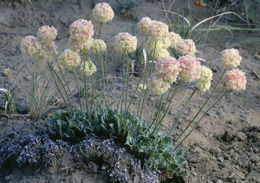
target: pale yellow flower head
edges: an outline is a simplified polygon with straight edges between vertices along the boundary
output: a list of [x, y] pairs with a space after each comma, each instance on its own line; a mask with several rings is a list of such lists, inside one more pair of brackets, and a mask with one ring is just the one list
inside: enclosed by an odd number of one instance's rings
[[147, 86], [144, 84], [140, 83], [137, 87], [137, 91], [140, 92], [144, 91], [145, 89], [146, 91]]
[[145, 49], [146, 47], [147, 51], [152, 51], [156, 49], [166, 49], [170, 47], [171, 46], [171, 42], [169, 38], [170, 37], [163, 38], [165, 39], [158, 40], [154, 39], [151, 37], [149, 38], [148, 38], [145, 44]]
[[80, 52], [83, 48], [84, 49], [88, 50], [92, 48], [93, 44], [93, 38], [86, 38], [82, 39], [78, 37], [70, 36], [68, 43], [70, 49], [76, 52]]
[[83, 39], [87, 39], [93, 36], [94, 34], [94, 27], [91, 21], [88, 21], [83, 19], [79, 19], [75, 21], [70, 25], [70, 35], [74, 37], [74, 38]]
[[152, 78], [148, 85], [149, 89], [155, 94], [157, 95], [161, 95], [168, 91], [170, 88], [170, 84], [162, 79], [163, 78], [153, 77]]
[[222, 56], [221, 62], [222, 66], [226, 69], [232, 69], [238, 67], [240, 65], [242, 58], [240, 55], [238, 50], [233, 48], [229, 49], [227, 49], [221, 52]]
[[126, 53], [134, 52], [137, 48], [137, 38], [126, 32], [122, 32], [124, 33], [120, 33], [115, 37], [115, 41], [114, 43], [115, 49], [119, 52], [123, 54], [128, 54]]
[[35, 36], [27, 36], [24, 38], [23, 39], [21, 43], [21, 51], [23, 55], [35, 57], [41, 52], [42, 48], [42, 46]]
[[82, 62], [80, 69], [82, 74], [87, 75], [85, 76], [90, 76], [94, 74], [97, 70], [96, 66], [95, 65], [92, 61], [87, 61], [83, 63]]
[[149, 17], [143, 17], [138, 23], [137, 25], [140, 32], [146, 34], [150, 33], [149, 32], [149, 27], [152, 21]]
[[246, 89], [246, 85], [247, 81], [246, 76], [244, 72], [238, 69], [233, 69], [229, 71], [225, 74], [225, 83], [227, 88], [232, 90], [235, 91], [241, 91]]
[[58, 58], [59, 63], [65, 67], [65, 68], [69, 69], [73, 69], [79, 66], [80, 64], [80, 55], [76, 52], [73, 51], [69, 49], [65, 49], [67, 50], [64, 50]]
[[154, 39], [163, 39], [167, 36], [169, 32], [169, 28], [168, 25], [162, 22], [153, 20], [149, 26], [148, 31], [148, 35]]
[[105, 23], [112, 20], [114, 16], [114, 14], [113, 10], [108, 3], [100, 3], [96, 4], [92, 12], [92, 15], [95, 20], [99, 22]]
[[92, 46], [92, 50], [96, 52], [105, 52], [107, 48], [107, 46], [105, 42], [103, 40], [99, 39], [95, 39], [93, 42]]
[[201, 66], [200, 74], [200, 78], [196, 81], [196, 85], [200, 90], [204, 92], [208, 91], [211, 85], [211, 81], [213, 76], [212, 70], [205, 66]]
[[171, 47], [176, 49], [177, 45], [178, 42], [182, 40], [181, 36], [179, 34], [172, 32], [170, 32], [169, 35], [169, 39], [171, 43], [170, 47], [171, 45]]
[[43, 26], [38, 29], [37, 36], [39, 40], [40, 41], [44, 44], [45, 43], [49, 43], [55, 40], [57, 36], [57, 30], [53, 27], [51, 27], [47, 25], [46, 25], [44, 26]]
[[182, 55], [195, 55], [196, 51], [197, 52], [195, 44], [193, 41], [194, 40], [188, 39], [184, 39], [186, 40], [180, 40], [177, 42], [176, 49], [177, 52]]
[[156, 49], [155, 51], [150, 53], [151, 57], [156, 60], [161, 59], [165, 57], [170, 56], [170, 54], [167, 49], [161, 48], [163, 49]]

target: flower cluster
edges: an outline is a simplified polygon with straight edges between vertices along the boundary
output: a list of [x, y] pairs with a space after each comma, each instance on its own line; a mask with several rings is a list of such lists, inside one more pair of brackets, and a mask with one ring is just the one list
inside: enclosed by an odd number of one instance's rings
[[113, 10], [110, 6], [109, 4], [105, 3], [99, 3], [97, 4], [96, 4], [92, 12], [92, 15], [94, 19], [95, 20], [102, 23], [105, 23], [112, 20], [114, 18], [114, 14]]
[[120, 33], [115, 37], [115, 41], [114, 43], [115, 49], [119, 52], [123, 54], [128, 54], [126, 53], [134, 52], [137, 48], [137, 38], [126, 32], [122, 32], [124, 33]]
[[231, 48], [232, 49], [227, 49], [221, 52], [222, 56], [222, 58], [221, 62], [222, 66], [226, 69], [231, 69], [235, 68], [239, 66], [242, 59], [243, 58], [239, 55], [239, 51], [237, 49]]
[[64, 50], [58, 58], [58, 62], [66, 68], [73, 69], [79, 66], [80, 64], [81, 58], [80, 60], [80, 55], [78, 53], [73, 51], [69, 49], [65, 49], [67, 50]]
[[228, 89], [235, 90], [233, 91], [238, 91], [245, 90], [246, 89], [246, 85], [247, 81], [246, 76], [244, 72], [238, 69], [233, 69], [229, 71], [228, 70], [226, 74], [225, 75], [225, 83]]
[[53, 27], [47, 26], [43, 26], [39, 28], [37, 33], [37, 37], [33, 36], [27, 36], [22, 40], [21, 45], [21, 50], [23, 54], [27, 56], [31, 56], [37, 59], [42, 60], [50, 60], [53, 56], [57, 55], [58, 51], [57, 52], [57, 47], [54, 42], [54, 39], [55, 41], [57, 34], [57, 30]]
[[139, 85], [138, 83], [137, 90], [138, 92], [142, 92], [142, 91], [146, 90], [147, 86], [144, 84], [140, 83]]
[[95, 39], [93, 42], [92, 46], [92, 50], [96, 52], [102, 52], [106, 51], [107, 47], [106, 43], [102, 40], [100, 39]]
[[148, 34], [149, 32], [149, 27], [152, 21], [149, 17], [143, 17], [138, 23], [137, 25], [140, 32], [145, 33], [143, 34]]
[[70, 37], [68, 43], [71, 50], [78, 52], [84, 49], [88, 50], [91, 49], [93, 43], [93, 39], [92, 37], [94, 34], [94, 27], [91, 21], [88, 21], [83, 19], [79, 19], [75, 21], [70, 25]]
[[188, 39], [184, 39], [186, 40], [180, 40], [176, 43], [176, 47], [175, 48], [179, 54], [184, 55], [193, 55], [197, 52], [195, 44], [193, 41], [194, 40]]
[[199, 89], [204, 92], [208, 91], [211, 85], [211, 81], [213, 76], [212, 70], [205, 66], [201, 66], [200, 75], [199, 79], [196, 82], [197, 89], [198, 87]]
[[46, 26], [48, 25], [44, 26], [43, 26], [38, 29], [37, 36], [39, 40], [43, 43], [48, 43], [52, 42], [56, 39], [57, 35], [57, 31], [54, 27]]
[[201, 64], [200, 63], [196, 57], [189, 55], [185, 55], [187, 56], [183, 56], [178, 59], [180, 63], [181, 70], [180, 75], [181, 80], [185, 82], [191, 82], [196, 80], [199, 79], [200, 75], [201, 68]]
[[95, 65], [92, 61], [87, 61], [82, 64], [80, 69], [82, 73], [83, 74], [87, 76], [90, 76], [94, 74], [97, 70], [96, 66]]
[[180, 63], [175, 58], [168, 56], [170, 57], [166, 57], [160, 60], [156, 63], [156, 71], [157, 75], [165, 81], [171, 83], [176, 82], [176, 80], [178, 76], [180, 71], [181, 71], [180, 67]]
[[162, 22], [153, 20], [150, 24], [148, 28], [148, 35], [154, 39], [158, 40], [163, 39], [168, 36], [169, 30], [169, 29], [168, 25]]
[[163, 78], [153, 77], [152, 78], [149, 83], [148, 86], [151, 91], [155, 94], [157, 95], [161, 95], [166, 92], [170, 89], [170, 84], [162, 79]]

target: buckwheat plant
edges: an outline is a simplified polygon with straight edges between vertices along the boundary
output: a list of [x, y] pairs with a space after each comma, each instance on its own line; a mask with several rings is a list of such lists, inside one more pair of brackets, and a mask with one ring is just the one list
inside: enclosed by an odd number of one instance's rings
[[[64, 123], [56, 123], [53, 128], [60, 129], [60, 137], [76, 137], [77, 132], [81, 134], [97, 131], [103, 135], [117, 136], [120, 142], [124, 142], [130, 149], [144, 155], [147, 159], [147, 163], [156, 170], [161, 171], [163, 177], [179, 176], [183, 174], [179, 171], [186, 160], [176, 158], [181, 154], [180, 146], [200, 122], [204, 116], [227, 92], [232, 91], [236, 92], [245, 90], [247, 80], [244, 72], [236, 68], [241, 64], [242, 57], [236, 49], [226, 49], [220, 53], [221, 58], [219, 62], [222, 70], [220, 77], [214, 76], [210, 68], [202, 64], [196, 54], [198, 52], [194, 41], [190, 39], [184, 39], [178, 34], [172, 31], [166, 23], [146, 17], [142, 18], [137, 24], [138, 29], [146, 38], [142, 40], [127, 32], [121, 32], [116, 35], [112, 44], [101, 39], [102, 29], [106, 22], [112, 21], [114, 13], [111, 7], [106, 3], [98, 3], [93, 10], [93, 24], [90, 20], [80, 19], [73, 22], [69, 28], [68, 48], [58, 53], [54, 42], [58, 31], [52, 26], [44, 26], [39, 28], [37, 36], [27, 36], [22, 40], [21, 49], [24, 55], [33, 57], [47, 64], [54, 83], [68, 112], [57, 117], [54, 121], [61, 119]], [[176, 139], [172, 139], [170, 136], [182, 114], [177, 114], [165, 135], [160, 131], [165, 117], [173, 106], [177, 95], [181, 95], [186, 86], [194, 86], [191, 94], [186, 100], [184, 108], [198, 92], [203, 94], [205, 100], [186, 127]], [[107, 60], [105, 56], [112, 46], [122, 64], [122, 73], [120, 77], [123, 82], [119, 84], [121, 94], [116, 98], [109, 82], [106, 66], [114, 60]], [[137, 53], [144, 53], [138, 59], [142, 61], [138, 77], [135, 77], [133, 68], [133, 55], [139, 55]], [[148, 120], [144, 115], [144, 108], [148, 105], [153, 113]], [[98, 25], [98, 32], [94, 32], [94, 25]], [[73, 112], [75, 108], [86, 113]], [[153, 105], [148, 104], [149, 99], [153, 100]], [[222, 95], [218, 95], [220, 86]], [[178, 105], [173, 107], [178, 110]], [[209, 105], [210, 100], [214, 103]], [[82, 116], [77, 118], [74, 116]]]

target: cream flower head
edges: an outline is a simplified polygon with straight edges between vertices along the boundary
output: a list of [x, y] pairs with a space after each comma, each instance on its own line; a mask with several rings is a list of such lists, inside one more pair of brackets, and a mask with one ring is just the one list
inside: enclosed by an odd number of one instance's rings
[[242, 58], [239, 54], [239, 51], [237, 49], [231, 48], [232, 49], [227, 49], [221, 52], [222, 57], [221, 62], [222, 66], [226, 69], [232, 69], [238, 67], [240, 65]]
[[170, 47], [171, 45], [171, 47], [176, 49], [177, 47], [177, 43], [182, 40], [181, 36], [179, 34], [172, 32], [170, 32], [168, 38], [169, 36], [169, 39], [171, 43]]
[[78, 37], [76, 38], [83, 39], [87, 39], [93, 36], [94, 34], [94, 27], [91, 21], [88, 21], [83, 19], [79, 19], [75, 21], [70, 25], [70, 35], [74, 37], [74, 38]]
[[78, 37], [70, 36], [68, 43], [70, 49], [76, 52], [80, 52], [83, 48], [84, 49], [88, 50], [92, 48], [93, 44], [93, 38], [86, 38], [82, 39]]
[[229, 71], [225, 74], [225, 83], [227, 88], [235, 91], [241, 91], [246, 89], [246, 85], [247, 81], [246, 76], [244, 72], [238, 69], [234, 69]]
[[157, 39], [162, 39], [166, 37], [167, 36], [169, 32], [169, 28], [168, 25], [162, 22], [153, 20], [149, 26], [148, 29], [148, 35], [153, 38], [159, 40]]
[[152, 21], [149, 17], [143, 17], [137, 24], [138, 28], [141, 33], [148, 34], [149, 30], [149, 27]]
[[79, 66], [80, 64], [80, 55], [76, 52], [73, 51], [69, 49], [65, 49], [67, 50], [64, 50], [58, 58], [59, 63], [65, 67], [65, 68], [69, 69], [73, 69]]
[[165, 81], [171, 83], [175, 82], [178, 76], [180, 71], [181, 71], [180, 67], [180, 63], [173, 57], [168, 56], [161, 59], [156, 63], [156, 71], [157, 75]]
[[163, 78], [153, 77], [152, 78], [148, 85], [149, 89], [155, 94], [157, 95], [161, 95], [168, 91], [170, 88], [170, 84], [162, 79]]
[[179, 40], [176, 45], [176, 49], [178, 53], [180, 53], [182, 55], [193, 55], [197, 52], [195, 44], [193, 41], [194, 40], [188, 39], [184, 39], [186, 40]]
[[82, 74], [87, 75], [85, 76], [90, 76], [94, 74], [97, 70], [96, 66], [95, 65], [92, 61], [87, 61], [83, 63], [82, 62], [80, 69]]
[[200, 90], [204, 92], [208, 91], [211, 85], [211, 81], [213, 76], [212, 70], [205, 66], [201, 66], [200, 76], [198, 80], [196, 81], [196, 85]]
[[122, 32], [124, 33], [120, 33], [115, 37], [115, 41], [114, 43], [115, 49], [119, 52], [123, 54], [128, 54], [126, 53], [134, 52], [137, 48], [137, 38], [126, 32]]
[[201, 66], [200, 62], [198, 61], [196, 57], [190, 55], [186, 55], [179, 58], [178, 61], [180, 62], [180, 66], [181, 70], [180, 75], [181, 80], [183, 80], [185, 82], [191, 82], [196, 80], [199, 79], [200, 76]]
[[92, 50], [96, 52], [105, 52], [107, 48], [107, 46], [105, 42], [103, 40], [99, 39], [95, 39], [93, 42], [92, 46]]
[[137, 87], [137, 91], [140, 92], [141, 92], [147, 89], [147, 86], [144, 84], [140, 83]]
[[27, 36], [24, 38], [23, 39], [21, 43], [21, 51], [23, 55], [35, 57], [40, 53], [43, 48], [42, 47], [42, 46], [35, 36]]
[[49, 43], [55, 40], [57, 36], [57, 30], [53, 27], [51, 27], [47, 25], [46, 25], [44, 26], [43, 26], [38, 29], [37, 36], [39, 40], [40, 41], [44, 44], [45, 43]]
[[99, 22], [105, 23], [112, 20], [114, 16], [114, 14], [113, 10], [108, 3], [98, 3], [98, 5], [97, 3], [92, 11], [92, 15], [95, 20]]

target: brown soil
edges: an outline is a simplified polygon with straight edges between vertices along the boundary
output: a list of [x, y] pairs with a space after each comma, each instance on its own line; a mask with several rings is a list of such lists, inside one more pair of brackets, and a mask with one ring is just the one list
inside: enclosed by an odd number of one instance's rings
[[[186, 167], [188, 174], [184, 179], [188, 183], [212, 183], [231, 182], [260, 183], [260, 143], [260, 96], [259, 91], [260, 67], [259, 63], [260, 59], [258, 49], [260, 45], [259, 38], [259, 32], [233, 32], [233, 37], [225, 31], [210, 33], [207, 41], [199, 49], [199, 56], [207, 60], [206, 64], [216, 71], [215, 75], [219, 74], [218, 58], [220, 51], [228, 47], [237, 47], [244, 58], [241, 67], [246, 73], [248, 79], [247, 90], [241, 93], [233, 93], [223, 98], [216, 107], [208, 113], [200, 125], [184, 143], [188, 163]], [[19, 47], [21, 40], [26, 35], [35, 34], [38, 28], [43, 25], [53, 25], [58, 29], [59, 34], [56, 42], [60, 49], [64, 49], [69, 36], [68, 27], [75, 19], [82, 18], [90, 19], [92, 6], [99, 0], [47, 0], [45, 1], [38, 1], [31, 7], [26, 8], [17, 3], [0, 1], [0, 68], [2, 73], [8, 67], [14, 74], [23, 66], [23, 70], [16, 81], [16, 99], [25, 99], [25, 94], [30, 83], [30, 70], [35, 64], [35, 60], [22, 57]], [[162, 3], [158, 1], [142, 1], [139, 6], [126, 10], [119, 10], [118, 6], [113, 0], [106, 0], [112, 5], [116, 12], [116, 16], [114, 20], [105, 25], [102, 37], [108, 44], [111, 51], [113, 37], [119, 32], [127, 31], [131, 33], [136, 33], [135, 23], [145, 15], [155, 19], [163, 19]], [[67, 175], [56, 173], [55, 174], [28, 172], [22, 175], [17, 171], [0, 179], [3, 182], [84, 182], [84, 178], [94, 182], [106, 182], [106, 178], [81, 171], [76, 171]], [[42, 122], [25, 120], [26, 118], [17, 120], [0, 118], [0, 146], [7, 144], [12, 136], [8, 137], [11, 133], [27, 134], [43, 128]], [[197, 22], [209, 16], [210, 12], [206, 8], [194, 7], [192, 2], [187, 0], [177, 0], [172, 9], [187, 15], [189, 11], [188, 2], [192, 6], [191, 15], [193, 22]], [[197, 94], [197, 96], [184, 112], [186, 114], [178, 125], [178, 130], [173, 133], [174, 138], [188, 123], [188, 119], [196, 113], [205, 95]], [[110, 72], [116, 75], [120, 64], [120, 58], [112, 51], [107, 55], [110, 61], [109, 68]], [[3, 73], [0, 77], [0, 88], [8, 86], [13, 82], [12, 77], [6, 77]], [[167, 129], [177, 111], [174, 107], [166, 118], [163, 129]], [[188, 96], [192, 91], [183, 89], [176, 100], [180, 105], [184, 96]], [[72, 166], [73, 161], [66, 161], [64, 166]], [[149, 106], [145, 106], [146, 115], [149, 116]]]

